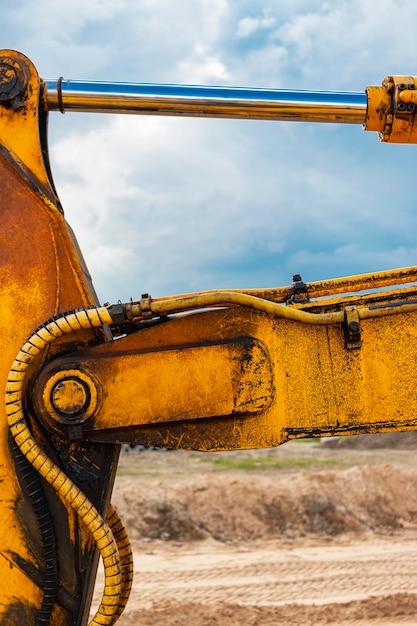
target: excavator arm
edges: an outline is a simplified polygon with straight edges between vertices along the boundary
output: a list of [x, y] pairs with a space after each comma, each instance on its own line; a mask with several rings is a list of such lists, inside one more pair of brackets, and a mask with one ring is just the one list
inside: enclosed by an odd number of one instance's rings
[[382, 141], [416, 143], [416, 78], [388, 76], [381, 87], [369, 87], [364, 94], [97, 83], [41, 80], [31, 62], [21, 54], [8, 50], [0, 52], [0, 178], [1, 194], [0, 265], [2, 292], [0, 332], [2, 351], [0, 374], [5, 394], [0, 431], [0, 574], [0, 613], [2, 625], [86, 625], [99, 554], [103, 557], [106, 581], [102, 601], [90, 624], [114, 624], [125, 606], [132, 582], [133, 564], [127, 535], [110, 501], [120, 444], [129, 443], [210, 451], [276, 446], [292, 438], [417, 429], [414, 366], [417, 343], [417, 267], [307, 284], [297, 275], [289, 286], [276, 289], [205, 292], [157, 299], [142, 293], [136, 302], [100, 306], [73, 233], [66, 222], [50, 173], [46, 135], [48, 112], [73, 110], [353, 123], [378, 132]]

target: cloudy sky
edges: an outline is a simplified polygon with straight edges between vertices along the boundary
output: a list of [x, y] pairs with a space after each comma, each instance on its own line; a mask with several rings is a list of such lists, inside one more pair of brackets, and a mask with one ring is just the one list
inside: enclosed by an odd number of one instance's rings
[[[75, 230], [101, 301], [137, 299], [144, 290], [156, 297], [204, 289], [272, 287], [289, 284], [295, 272], [308, 281], [411, 265], [417, 261], [415, 202], [416, 147], [379, 144], [376, 134], [363, 132], [360, 126], [85, 114], [50, 115], [50, 151], [55, 182], [68, 220]], [[15, 0], [2, 7], [2, 47], [19, 50], [32, 59], [42, 77], [116, 81], [252, 86], [277, 88], [361, 91], [368, 85], [379, 85], [386, 74], [413, 74], [417, 73], [416, 0], [238, 0], [36, 0]]]

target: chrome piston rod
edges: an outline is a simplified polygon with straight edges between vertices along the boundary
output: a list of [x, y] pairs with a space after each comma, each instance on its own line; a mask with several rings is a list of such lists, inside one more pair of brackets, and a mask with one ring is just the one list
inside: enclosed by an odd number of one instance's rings
[[151, 115], [185, 116], [231, 118], [363, 124], [365, 120], [367, 104], [366, 93], [356, 92], [309, 91], [299, 91], [272, 89], [230, 87], [224, 86], [217, 87], [186, 85], [92, 82], [59, 79], [45, 81], [47, 106], [49, 111], [69, 111], [115, 113], [129, 113]]

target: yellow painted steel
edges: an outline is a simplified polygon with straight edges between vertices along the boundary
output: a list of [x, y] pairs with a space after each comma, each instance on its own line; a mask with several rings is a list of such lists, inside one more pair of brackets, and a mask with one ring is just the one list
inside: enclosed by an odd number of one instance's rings
[[[274, 397], [271, 361], [266, 345], [252, 337], [232, 337], [229, 342], [225, 336], [220, 342], [215, 337], [202, 340], [189, 335], [189, 341], [186, 345], [172, 346], [169, 339], [167, 346], [151, 349], [141, 349], [143, 333], [136, 333], [109, 345], [101, 346], [88, 352], [61, 358], [43, 370], [38, 379], [33, 392], [33, 402], [41, 417], [48, 426], [65, 432], [74, 422], [74, 416], [70, 420], [66, 416], [73, 405], [71, 386], [65, 387], [60, 400], [65, 413], [54, 410], [49, 401], [51, 390], [49, 381], [58, 377], [63, 381], [76, 378], [83, 380], [93, 372], [102, 402], [90, 413], [90, 404], [79, 417], [77, 423], [81, 425], [86, 437], [91, 430], [119, 429], [155, 423], [164, 424], [178, 420], [214, 418], [225, 415], [243, 416], [249, 413], [254, 414], [266, 409], [271, 403]], [[84, 417], [88, 410], [90, 420]]]
[[43, 99], [40, 80], [29, 59], [22, 54], [11, 50], [0, 50], [2, 65], [17, 64], [22, 67], [29, 80], [26, 94], [22, 100], [24, 107], [20, 114], [11, 107], [2, 107], [1, 119], [1, 127], [8, 132], [2, 132], [0, 143], [2, 150], [7, 152], [16, 166], [20, 166], [25, 170], [21, 174], [33, 180], [37, 187], [38, 194], [44, 195], [44, 201], [51, 200], [51, 206], [56, 205], [57, 198], [48, 174], [44, 155], [40, 149], [40, 135], [39, 116], [43, 114]]
[[[8, 62], [11, 56], [19, 64], [26, 67], [27, 86], [16, 109], [8, 103], [1, 105], [0, 126], [0, 181], [1, 189], [0, 212], [0, 279], [2, 288], [0, 330], [2, 357], [0, 364], [0, 383], [5, 388], [11, 364], [26, 339], [39, 324], [63, 311], [94, 304], [95, 298], [88, 273], [78, 253], [74, 238], [63, 217], [44, 159], [45, 120], [42, 111], [41, 84], [35, 69], [23, 55], [6, 51], [0, 56]], [[15, 463], [16, 454], [10, 440], [5, 410], [2, 404], [0, 424], [0, 581], [0, 623], [35, 625], [41, 612], [46, 612], [44, 588], [46, 562], [37, 519], [25, 481], [26, 470], [23, 462]], [[43, 487], [41, 481], [37, 494], [43, 492], [44, 512], [49, 512], [59, 555], [56, 571], [55, 600], [49, 608], [50, 625], [68, 626], [88, 614], [97, 564], [96, 550], [89, 531], [79, 524], [77, 514], [61, 495], [57, 496]], [[81, 478], [81, 483], [92, 483], [94, 487], [93, 497], [95, 508], [106, 511], [115, 473], [118, 449], [111, 445], [80, 452], [76, 445], [46, 436], [29, 411], [27, 417], [32, 439], [56, 459], [57, 449], [61, 451], [60, 465]], [[105, 340], [103, 333], [92, 328], [78, 332], [77, 343], [83, 345]], [[51, 347], [43, 358], [50, 359], [57, 351], [67, 349], [62, 341], [59, 348]], [[78, 458], [85, 458], [84, 476], [77, 469]], [[27, 374], [31, 377], [38, 366], [28, 365]], [[19, 383], [20, 374], [17, 370], [10, 384]], [[25, 387], [22, 391], [25, 407], [27, 403]]]
[[367, 112], [364, 126], [365, 130], [377, 131], [381, 141], [393, 143], [417, 143], [416, 97], [417, 77], [409, 76], [386, 76], [381, 87], [367, 87]]
[[[116, 342], [60, 358], [43, 371], [33, 397], [40, 416], [44, 418], [40, 399], [54, 371], [93, 372], [106, 397], [94, 415], [82, 425], [85, 440], [145, 443], [151, 445], [208, 450], [220, 450], [276, 446], [292, 438], [396, 430], [411, 430], [417, 427], [417, 399], [414, 392], [413, 361], [417, 348], [417, 302], [393, 303], [387, 298], [385, 303], [370, 307], [343, 306], [344, 300], [340, 297], [331, 306], [341, 306], [343, 310], [325, 314], [314, 314], [235, 293], [241, 303], [248, 302], [250, 306], [235, 306], [171, 319], [168, 323], [145, 329]], [[244, 370], [235, 367], [239, 353], [232, 347], [250, 342], [257, 346], [255, 353], [248, 350], [239, 358]], [[203, 308], [217, 299], [211, 294], [192, 298], [194, 305], [199, 300]], [[188, 298], [179, 298], [174, 307], [190, 307]], [[59, 420], [54, 423], [47, 417], [45, 421], [51, 428], [63, 428]], [[359, 326], [349, 341], [349, 328], [352, 323]], [[159, 313], [166, 310], [159, 301], [157, 307]], [[227, 300], [233, 303], [233, 294], [227, 294]], [[68, 393], [68, 405], [73, 401]]]
[[[132, 583], [133, 566], [131, 550], [123, 525], [109, 503], [120, 442], [132, 442], [166, 447], [208, 450], [271, 447], [296, 437], [417, 429], [414, 360], [417, 349], [417, 288], [401, 286], [416, 281], [417, 267], [307, 284], [305, 303], [294, 300], [294, 285], [276, 289], [205, 292], [98, 308], [88, 273], [63, 215], [50, 176], [45, 142], [46, 120], [43, 86], [33, 65], [23, 55], [7, 50], [0, 53], [4, 70], [0, 75], [0, 95], [13, 84], [14, 71], [25, 80], [23, 88], [0, 105], [0, 277], [2, 286], [0, 379], [6, 392], [5, 406], [0, 408], [0, 580], [0, 623], [36, 625], [42, 612], [49, 615], [42, 620], [53, 626], [86, 623], [97, 562], [94, 541], [103, 556], [106, 577], [103, 600], [91, 624], [115, 624], [127, 601]], [[367, 129], [379, 132], [383, 141], [416, 142], [415, 113], [417, 79], [410, 77], [387, 77], [382, 87], [368, 89]], [[58, 567], [53, 576], [53, 599], [48, 608], [48, 566], [36, 511], [25, 478], [33, 473], [55, 532]], [[112, 342], [108, 327], [123, 335], [125, 322], [137, 332]], [[358, 295], [356, 291], [396, 285], [395, 290]]]

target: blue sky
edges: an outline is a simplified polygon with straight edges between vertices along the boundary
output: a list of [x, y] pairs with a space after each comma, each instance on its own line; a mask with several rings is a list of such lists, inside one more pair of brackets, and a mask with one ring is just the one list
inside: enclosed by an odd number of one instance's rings
[[[416, 147], [379, 144], [376, 134], [363, 132], [359, 126], [315, 125], [289, 123], [56, 113], [50, 115], [50, 152], [55, 181], [67, 218], [76, 232], [101, 301], [125, 300], [149, 291], [154, 297], [204, 289], [272, 287], [289, 284], [294, 273], [301, 273], [306, 281], [412, 265], [416, 262], [416, 228], [414, 186], [416, 163]], [[192, 0], [39, 0], [35, 3], [17, 0], [2, 9], [3, 48], [17, 49], [33, 59], [42, 77], [119, 81], [223, 84], [279, 88], [363, 91], [367, 85], [380, 84], [386, 74], [415, 74], [417, 70], [417, 2], [386, 0], [272, 0], [268, 1]]]

